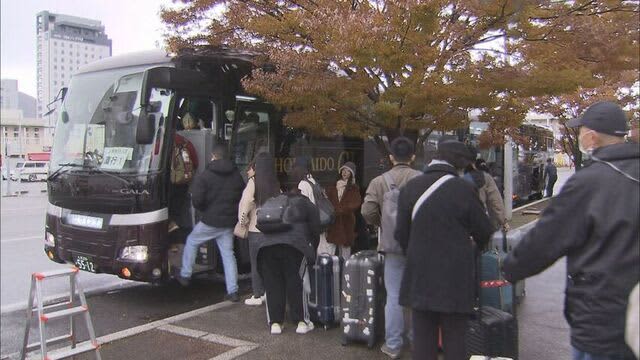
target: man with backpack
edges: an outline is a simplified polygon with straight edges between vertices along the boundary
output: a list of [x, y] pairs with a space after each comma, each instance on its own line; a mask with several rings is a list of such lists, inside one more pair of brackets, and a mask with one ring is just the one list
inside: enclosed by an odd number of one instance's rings
[[239, 301], [237, 278], [237, 266], [233, 248], [234, 244], [233, 229], [237, 221], [237, 210], [244, 186], [244, 181], [237, 168], [227, 157], [227, 147], [218, 143], [213, 150], [212, 160], [207, 166], [205, 170], [197, 176], [191, 189], [193, 206], [200, 212], [201, 218], [187, 238], [183, 254], [181, 271], [177, 279], [184, 287], [189, 284], [198, 247], [208, 241], [215, 240], [222, 258], [227, 292], [227, 299], [235, 302]]
[[397, 203], [400, 188], [406, 184], [409, 180], [423, 173], [410, 167], [415, 158], [413, 142], [405, 137], [398, 137], [391, 142], [389, 158], [393, 166], [390, 170], [373, 179], [367, 188], [365, 198], [361, 208], [361, 213], [366, 222], [371, 225], [379, 226], [378, 251], [385, 253], [384, 279], [387, 295], [385, 310], [385, 344], [381, 347], [381, 351], [393, 359], [399, 358], [401, 353], [404, 342], [405, 326], [403, 309], [399, 304], [399, 297], [400, 285], [405, 266], [406, 260], [400, 245], [394, 238]]

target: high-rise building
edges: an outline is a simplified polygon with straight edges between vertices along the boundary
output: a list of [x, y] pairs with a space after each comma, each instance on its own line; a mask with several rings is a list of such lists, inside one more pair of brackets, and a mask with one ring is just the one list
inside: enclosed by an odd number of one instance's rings
[[18, 81], [13, 79], [0, 79], [0, 109], [18, 109]]
[[[50, 109], [46, 106], [53, 101], [60, 90], [68, 85], [72, 75], [83, 65], [112, 55], [112, 40], [107, 37], [104, 27], [100, 21], [67, 15], [51, 13], [47, 11], [43, 11], [37, 14], [37, 95], [37, 118], [45, 118], [49, 127], [53, 127], [57, 118], [57, 112], [44, 116]], [[47, 134], [51, 133], [53, 129], [49, 128]]]

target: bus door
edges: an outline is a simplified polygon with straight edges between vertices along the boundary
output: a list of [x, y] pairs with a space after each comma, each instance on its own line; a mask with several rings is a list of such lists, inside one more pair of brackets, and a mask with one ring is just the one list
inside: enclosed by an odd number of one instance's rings
[[257, 154], [261, 152], [268, 152], [274, 156], [276, 149], [276, 140], [281, 131], [280, 117], [273, 106], [251, 97], [238, 96], [237, 100], [235, 113], [233, 119], [230, 149], [232, 160], [240, 170], [242, 175], [246, 180], [246, 169], [250, 162], [253, 161]]

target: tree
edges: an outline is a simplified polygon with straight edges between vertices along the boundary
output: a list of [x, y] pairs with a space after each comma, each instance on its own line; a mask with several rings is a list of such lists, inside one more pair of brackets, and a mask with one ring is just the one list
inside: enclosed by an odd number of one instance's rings
[[172, 51], [200, 45], [227, 46], [253, 50], [262, 55], [256, 62], [270, 62], [277, 71], [264, 71], [258, 66], [244, 82], [246, 89], [287, 110], [285, 122], [325, 134], [345, 133], [367, 135], [404, 133], [421, 129], [448, 131], [468, 125], [468, 112], [472, 109], [482, 109], [481, 120], [488, 121], [492, 132], [501, 136], [521, 123], [530, 107], [529, 99], [541, 96], [557, 96], [574, 91], [580, 87], [593, 87], [597, 80], [622, 71], [638, 68], [638, 1], [613, 1], [431, 0], [195, 0], [162, 11], [162, 16], [171, 33], [167, 42]]

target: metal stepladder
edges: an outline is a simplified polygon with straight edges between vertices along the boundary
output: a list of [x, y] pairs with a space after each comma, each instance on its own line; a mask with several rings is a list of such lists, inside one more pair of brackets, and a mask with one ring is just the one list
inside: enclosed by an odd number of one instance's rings
[[[41, 351], [41, 359], [46, 360], [62, 359], [88, 352], [95, 351], [96, 360], [101, 360], [99, 349], [100, 346], [97, 341], [89, 312], [85, 295], [77, 279], [79, 270], [76, 266], [70, 268], [32, 274], [31, 285], [28, 302], [27, 315], [23, 345], [20, 355], [20, 359], [24, 360], [27, 353], [40, 347]], [[60, 301], [44, 304], [43, 291], [42, 287], [45, 279], [68, 277], [70, 286], [70, 296]], [[48, 320], [68, 318], [70, 322], [70, 333], [46, 340], [46, 325]], [[77, 345], [75, 321], [73, 316], [83, 314], [85, 319], [90, 339], [91, 340]], [[40, 342], [28, 344], [32, 316], [36, 311], [38, 315]], [[47, 346], [62, 343], [71, 340], [71, 346], [48, 353]], [[55, 308], [64, 308], [61, 310], [44, 312]], [[80, 304], [75, 301], [76, 289]], [[34, 295], [37, 300], [37, 307], [34, 309]]]

